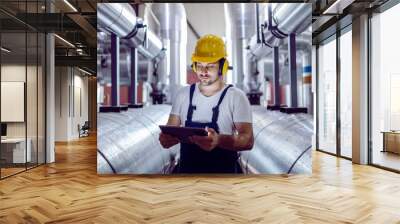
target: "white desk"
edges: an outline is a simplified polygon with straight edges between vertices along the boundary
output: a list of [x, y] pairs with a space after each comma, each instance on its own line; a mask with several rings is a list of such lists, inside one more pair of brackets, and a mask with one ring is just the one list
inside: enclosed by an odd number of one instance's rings
[[[27, 138], [26, 141], [28, 143], [26, 149], [27, 147], [26, 154], [25, 151], [25, 138], [4, 138], [6, 139], [1, 139], [2, 149], [2, 153], [7, 151], [12, 150], [12, 163], [20, 163], [31, 162], [31, 143], [32, 143], [30, 138]], [[24, 160], [27, 159], [26, 161]]]

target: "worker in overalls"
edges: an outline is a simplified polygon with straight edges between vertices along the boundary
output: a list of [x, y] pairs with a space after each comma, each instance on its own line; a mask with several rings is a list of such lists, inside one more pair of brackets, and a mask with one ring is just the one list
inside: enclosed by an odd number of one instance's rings
[[[241, 90], [231, 85], [225, 85], [224, 78], [228, 69], [228, 63], [225, 45], [222, 39], [214, 35], [207, 35], [198, 40], [192, 58], [192, 69], [197, 75], [199, 82], [186, 87], [181, 88], [173, 99], [172, 108], [167, 125], [191, 127], [204, 128], [208, 131], [208, 136], [194, 136], [190, 137], [188, 142], [181, 142], [180, 159], [174, 173], [243, 173], [238, 161], [239, 151], [248, 150], [252, 149], [254, 140], [252, 126], [252, 116], [250, 104], [245, 93]], [[160, 142], [164, 148], [169, 148], [174, 145], [179, 143], [179, 140], [173, 136], [161, 133], [159, 137]]]

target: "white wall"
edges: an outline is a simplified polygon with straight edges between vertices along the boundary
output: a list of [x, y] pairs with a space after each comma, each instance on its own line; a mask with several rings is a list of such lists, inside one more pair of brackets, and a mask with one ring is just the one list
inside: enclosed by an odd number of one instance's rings
[[[212, 34], [217, 35], [221, 37], [225, 37], [225, 18], [224, 3], [207, 3], [209, 4], [201, 3], [184, 3], [187, 18], [197, 32], [201, 36], [208, 34]], [[193, 33], [188, 27], [187, 30], [187, 42], [186, 55], [187, 65], [191, 65], [191, 57], [195, 47], [197, 40], [196, 36]]]
[[[25, 65], [12, 64], [8, 65], [1, 65], [1, 81], [11, 81], [26, 82], [25, 78], [26, 72], [26, 68], [29, 75], [35, 73], [36, 75], [36, 67], [31, 66], [25, 67]], [[7, 137], [25, 137], [25, 122], [7, 122]], [[27, 88], [27, 97], [28, 97], [27, 101], [28, 105], [27, 106], [31, 106], [31, 109], [28, 110], [31, 111], [33, 106], [36, 108], [36, 88]], [[27, 118], [28, 122], [32, 122], [34, 120], [36, 124], [37, 114], [28, 113]], [[30, 85], [36, 85], [36, 81], [32, 84], [32, 80], [28, 80]], [[29, 104], [34, 101], [35, 105], [29, 105]], [[8, 108], [1, 108], [1, 110], [5, 110]], [[33, 125], [28, 125], [28, 129], [32, 126]], [[28, 131], [28, 138], [30, 132]], [[36, 131], [36, 125], [35, 128]]]
[[[14, 81], [22, 82], [26, 83], [26, 108], [25, 106], [21, 109], [26, 111], [26, 121], [22, 122], [6, 122], [7, 126], [7, 137], [12, 138], [24, 138], [26, 134], [28, 139], [30, 139], [32, 155], [32, 161], [36, 163], [37, 153], [39, 153], [39, 163], [44, 163], [44, 149], [45, 145], [44, 138], [45, 131], [44, 105], [44, 76], [41, 65], [37, 67], [32, 65], [25, 66], [25, 64], [3, 64], [1, 67], [1, 82]], [[1, 108], [1, 110], [8, 110], [11, 108]], [[2, 96], [3, 98], [8, 96]]]
[[67, 67], [56, 67], [55, 70], [55, 141], [68, 141], [68, 125], [67, 123], [69, 115], [68, 100], [69, 100], [68, 91], [70, 81], [70, 77], [68, 76], [69, 70]]
[[[79, 136], [78, 130], [77, 128], [78, 124], [83, 125], [85, 121], [88, 121], [88, 78], [85, 76], [81, 76], [82, 73], [79, 72], [77, 76], [76, 71], [78, 70], [75, 70], [74, 82], [75, 88], [74, 96], [75, 100], [75, 104], [74, 111], [75, 109], [74, 118], [72, 122], [72, 134], [75, 138]], [[80, 108], [77, 106], [79, 99], [80, 101]], [[80, 94], [80, 99], [78, 98], [79, 96]], [[80, 93], [77, 92], [80, 90]]]
[[[25, 65], [2, 65], [1, 68], [1, 80], [4, 81], [18, 81], [25, 82]], [[10, 122], [12, 123], [7, 123], [7, 136], [10, 137], [25, 137], [25, 123], [23, 122]], [[1, 108], [1, 110], [5, 109], [7, 108]]]
[[88, 78], [81, 72], [78, 69], [70, 67], [56, 67], [56, 77], [55, 108], [56, 129], [55, 138], [56, 141], [68, 141], [79, 138], [78, 125], [83, 125], [88, 119]]

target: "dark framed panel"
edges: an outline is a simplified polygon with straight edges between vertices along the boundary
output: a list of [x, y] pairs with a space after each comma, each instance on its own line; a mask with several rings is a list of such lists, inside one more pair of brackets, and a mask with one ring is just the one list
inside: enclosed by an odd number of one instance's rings
[[[43, 13], [45, 9], [42, 8], [47, 4], [45, 0], [23, 0], [19, 1], [0, 1], [0, 46], [8, 50], [1, 50], [0, 59], [0, 81], [24, 81], [24, 122], [7, 122], [9, 131], [0, 145], [0, 179], [6, 178], [36, 167], [45, 163], [46, 157], [45, 129], [46, 125], [45, 103], [46, 91], [46, 68], [45, 64], [46, 58], [46, 34], [23, 22], [27, 17], [27, 13]], [[23, 148], [22, 156], [18, 155], [16, 159], [15, 147], [6, 142], [18, 139], [25, 139], [21, 144]], [[17, 7], [17, 16], [8, 12], [10, 6]], [[0, 104], [0, 110], [4, 109]], [[16, 80], [12, 80], [14, 75]], [[9, 26], [13, 24], [16, 26]]]
[[[336, 125], [335, 123], [334, 127], [334, 133], [332, 133], [332, 127], [328, 126], [332, 123], [332, 119], [336, 121], [336, 113], [334, 110], [336, 110], [336, 96], [335, 99], [330, 99], [332, 96], [332, 91], [336, 91], [336, 78], [337, 74], [336, 67], [336, 56], [332, 58], [332, 46], [329, 46], [331, 52], [320, 54], [327, 50], [328, 45], [334, 44], [336, 45], [336, 36], [335, 34], [322, 41], [318, 43], [317, 52], [316, 50], [317, 58], [317, 62], [318, 68], [316, 72], [317, 88], [317, 118], [317, 150], [329, 153], [335, 155], [336, 149], [336, 136], [332, 138], [332, 134], [336, 135]], [[322, 62], [327, 61], [329, 65], [327, 71], [322, 74], [321, 71], [327, 66]], [[332, 68], [335, 74], [329, 74], [326, 72], [332, 72]], [[333, 46], [334, 50], [335, 53], [337, 51], [336, 46]], [[335, 83], [334, 86], [330, 85], [333, 81]], [[332, 118], [332, 112], [334, 112], [334, 118]], [[329, 80], [333, 78], [335, 80]], [[323, 118], [321, 114], [324, 114]], [[336, 93], [333, 94], [336, 95], [338, 94]], [[333, 103], [334, 105], [329, 105]]]
[[[317, 63], [316, 68], [316, 86], [317, 90], [316, 99], [317, 104], [316, 119], [316, 132], [316, 143], [317, 151], [323, 152], [332, 155], [340, 157], [346, 159], [351, 160], [351, 158], [343, 155], [341, 148], [342, 139], [341, 138], [342, 129], [341, 126], [341, 110], [340, 106], [341, 102], [341, 87], [340, 89], [341, 81], [341, 57], [340, 50], [341, 42], [340, 37], [349, 32], [351, 32], [351, 25], [352, 16], [348, 15], [338, 22], [319, 34], [318, 36], [313, 38], [313, 41], [316, 46], [316, 59]], [[321, 137], [320, 130], [321, 132], [320, 121], [321, 121], [319, 104], [322, 96], [320, 95], [322, 94], [320, 90], [321, 86], [320, 77], [320, 66], [319, 61], [321, 56], [318, 49], [322, 46], [332, 41], [336, 41], [335, 54], [335, 69], [336, 67], [335, 76], [336, 80], [335, 87], [336, 92], [335, 103], [336, 103], [335, 108], [336, 113], [335, 116], [335, 136], [335, 150], [327, 150], [321, 147], [320, 138]]]
[[[394, 42], [388, 42], [387, 39], [374, 39], [377, 33], [393, 30], [389, 27], [384, 28], [380, 27], [388, 24], [381, 21], [393, 21], [393, 18], [387, 19], [389, 18], [384, 19], [383, 16], [385, 13], [398, 15], [398, 11], [387, 12], [394, 7], [400, 10], [399, 1], [389, 0], [374, 10], [369, 12], [368, 17], [368, 164], [379, 168], [398, 173], [400, 173], [400, 154], [385, 152], [385, 140], [380, 132], [392, 129], [392, 121], [391, 119], [392, 113], [390, 108], [392, 107], [391, 101], [392, 95], [392, 78], [395, 76], [399, 76], [399, 71], [393, 68], [390, 70], [382, 70], [378, 67], [387, 67], [389, 62], [391, 66], [395, 62], [386, 59], [393, 57], [393, 52], [390, 51], [388, 46], [380, 46], [385, 43], [392, 43]], [[381, 111], [377, 110], [378, 106], [378, 102], [387, 111], [384, 115], [380, 115]], [[374, 22], [375, 16], [380, 16], [378, 23]], [[384, 55], [386, 58], [376, 58], [376, 55]], [[386, 38], [389, 34], [385, 35], [380, 35], [380, 38]], [[378, 69], [375, 67], [377, 59], [381, 64], [377, 65]], [[375, 51], [385, 50], [385, 54]], [[377, 81], [381, 82], [378, 89], [376, 82]], [[378, 126], [377, 123], [382, 123], [382, 121], [385, 125]], [[380, 102], [381, 101], [389, 100], [385, 103]], [[398, 94], [394, 94], [396, 97]], [[377, 26], [373, 25], [380, 24]]]

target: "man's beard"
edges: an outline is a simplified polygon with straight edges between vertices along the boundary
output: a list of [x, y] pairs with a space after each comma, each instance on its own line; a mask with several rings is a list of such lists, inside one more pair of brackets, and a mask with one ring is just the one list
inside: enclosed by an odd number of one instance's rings
[[209, 86], [213, 84], [219, 80], [219, 78], [217, 75], [216, 79], [212, 80], [201, 80], [201, 82], [200, 82], [202, 86]]

